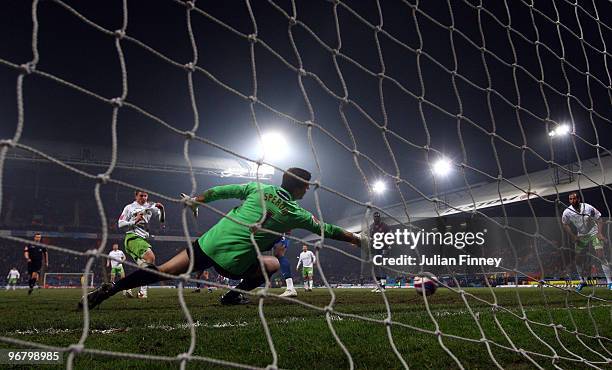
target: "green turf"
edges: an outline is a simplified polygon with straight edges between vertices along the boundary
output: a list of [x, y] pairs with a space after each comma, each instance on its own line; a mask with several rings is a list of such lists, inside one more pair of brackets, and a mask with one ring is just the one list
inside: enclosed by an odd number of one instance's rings
[[[117, 295], [91, 312], [90, 333], [85, 344], [87, 348], [172, 357], [188, 350], [190, 335], [174, 289], [151, 289], [147, 300], [128, 299]], [[255, 303], [237, 307], [221, 306], [218, 302], [219, 292], [194, 294], [186, 289], [185, 298], [196, 324], [197, 341], [194, 354], [256, 366], [264, 367], [273, 361]], [[79, 340], [83, 323], [83, 314], [74, 310], [80, 293], [77, 289], [36, 291], [32, 296], [27, 296], [26, 291], [0, 292], [0, 336], [59, 346], [66, 346]], [[348, 368], [347, 358], [336, 343], [321, 312], [296, 304], [276, 299], [266, 299], [264, 309], [278, 355], [278, 366], [284, 368]], [[596, 335], [595, 322], [600, 335], [612, 339], [612, 292], [600, 289], [595, 294], [609, 302], [591, 301], [591, 310], [586, 309], [588, 300], [573, 293], [567, 294], [556, 289], [519, 289], [520, 298], [529, 319], [540, 322], [561, 324], [570, 331], [575, 329], [571, 316], [580, 333]], [[543, 354], [574, 358], [580, 356], [592, 361], [604, 361], [597, 353], [610, 357], [601, 346], [612, 353], [612, 341], [604, 338], [600, 342], [587, 337], [580, 337], [584, 344], [567, 331], [558, 331], [558, 340], [553, 328], [531, 324], [532, 329], [552, 350], [531, 334], [525, 322], [507, 312], [499, 311], [496, 316], [516, 347]], [[384, 325], [332, 314], [334, 328], [352, 356], [356, 368], [379, 369], [401, 368], [401, 363], [392, 351]], [[442, 349], [436, 336], [393, 325], [391, 331], [397, 348], [411, 368], [456, 368], [455, 361]], [[445, 290], [439, 290], [430, 300], [430, 308], [443, 333], [478, 340], [482, 335], [459, 295]], [[387, 291], [394, 321], [429, 330], [436, 330], [422, 300], [413, 290], [395, 290]], [[360, 289], [335, 290], [337, 297], [334, 307], [337, 311], [383, 320], [387, 315], [381, 295]], [[466, 368], [493, 368], [494, 364], [484, 343], [478, 343], [442, 336], [441, 340]], [[164, 368], [177, 367], [179, 363], [124, 359], [99, 355], [81, 354], [75, 360], [76, 369]], [[466, 298], [487, 338], [507, 347], [511, 346], [495, 324], [491, 307], [472, 298]], [[491, 352], [504, 368], [534, 368], [522, 355], [492, 345]], [[495, 293], [499, 304], [520, 315], [516, 290], [496, 288]], [[310, 293], [300, 291], [299, 300], [323, 307], [329, 303], [330, 293], [322, 288]], [[466, 289], [473, 294], [492, 303], [493, 298], [488, 289]], [[585, 364], [559, 359], [556, 364], [563, 368], [586, 368]], [[534, 354], [533, 358], [542, 367], [553, 368], [552, 360]], [[188, 368], [207, 368], [214, 367], [204, 362], [189, 363]], [[0, 348], [17, 348], [14, 344], [0, 343]], [[543, 304], [545, 295], [549, 309]], [[571, 309], [565, 309], [566, 299]], [[612, 366], [600, 363], [599, 367]]]

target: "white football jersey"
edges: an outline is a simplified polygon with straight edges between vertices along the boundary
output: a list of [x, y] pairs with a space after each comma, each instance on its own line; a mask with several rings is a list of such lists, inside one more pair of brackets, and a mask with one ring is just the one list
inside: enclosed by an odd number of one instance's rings
[[305, 267], [313, 267], [314, 262], [315, 263], [316, 259], [315, 255], [311, 251], [307, 251], [305, 252], [301, 252], [299, 257], [298, 266], [301, 264]]
[[20, 277], [20, 273], [15, 269], [11, 269], [7, 277], [9, 279], [19, 279]]
[[109, 252], [109, 257], [111, 257], [110, 262], [111, 260], [111, 266], [112, 268], [121, 267], [122, 265], [122, 261], [126, 258], [124, 253], [120, 250], [116, 250], [116, 251], [113, 250]]
[[[129, 232], [133, 233], [145, 239], [149, 238], [149, 229], [148, 225], [153, 215], [155, 215], [159, 218], [161, 218], [161, 213], [159, 209], [155, 207], [155, 203], [147, 202], [142, 205], [135, 201], [134, 202], [125, 206], [121, 215], [118, 221], [118, 227], [120, 228], [127, 227], [126, 233]], [[143, 220], [136, 225], [134, 221], [139, 213], [143, 213]]]
[[581, 203], [579, 212], [577, 211], [571, 206], [565, 209], [562, 216], [562, 224], [571, 224], [577, 229], [577, 236], [593, 235], [597, 235], [598, 232], [597, 221], [601, 216], [600, 212], [592, 206], [586, 203]]

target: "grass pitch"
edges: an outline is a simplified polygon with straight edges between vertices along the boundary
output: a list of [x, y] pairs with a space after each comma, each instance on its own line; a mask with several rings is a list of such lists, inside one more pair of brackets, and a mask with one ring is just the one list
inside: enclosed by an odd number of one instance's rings
[[[612, 366], [601, 355], [610, 359], [612, 350], [612, 292], [602, 289], [594, 293], [608, 302], [591, 300], [590, 305], [586, 298], [550, 288], [541, 289], [519, 289], [520, 299], [529, 319], [548, 324], [551, 320], [567, 329], [555, 331], [551, 326], [530, 324], [530, 329], [548, 344], [544, 344], [532, 334], [524, 321], [507, 312], [497, 311], [497, 319], [517, 348], [546, 355], [578, 359], [582, 357], [588, 360], [602, 362], [596, 366], [603, 368]], [[148, 300], [127, 299], [118, 294], [91, 312], [90, 333], [85, 344], [85, 348], [172, 357], [189, 350], [190, 332], [180, 307], [176, 289], [150, 289]], [[186, 288], [185, 298], [194, 320], [197, 340], [194, 354], [263, 368], [272, 362], [272, 357], [258, 313], [257, 302], [244, 306], [221, 306], [218, 301], [221, 292], [193, 294]], [[0, 292], [0, 336], [58, 346], [66, 346], [77, 343], [82, 333], [83, 314], [75, 310], [80, 294], [79, 289], [49, 289], [37, 291], [30, 297], [25, 290]], [[265, 300], [264, 310], [278, 356], [278, 365], [282, 368], [349, 368], [347, 357], [335, 341], [322, 313], [292, 302], [271, 298]], [[385, 325], [351, 317], [332, 315], [334, 328], [352, 356], [356, 368], [393, 369], [403, 367], [390, 346]], [[409, 328], [392, 325], [391, 332], [398, 350], [411, 368], [457, 368], [454, 360], [442, 349], [436, 336]], [[460, 295], [441, 288], [429, 301], [432, 314], [444, 334], [477, 340], [483, 335]], [[394, 321], [433, 331], [435, 326], [425, 308], [424, 301], [409, 289], [386, 290]], [[337, 289], [336, 311], [382, 320], [387, 316], [381, 295], [362, 289]], [[177, 368], [178, 362], [129, 359], [83, 353], [76, 357], [75, 366], [80, 369]], [[466, 368], [491, 368], [495, 366], [484, 343], [442, 336], [441, 340]], [[503, 346], [512, 347], [496, 325], [490, 306], [466, 296], [467, 301], [487, 338]], [[524, 356], [491, 344], [492, 355], [504, 368], [534, 368]], [[516, 289], [495, 288], [498, 304], [521, 316]], [[329, 292], [322, 288], [308, 294], [300, 289], [298, 299], [323, 308], [330, 302]], [[492, 303], [494, 298], [488, 289], [474, 288], [466, 291]], [[555, 363], [562, 368], [587, 368], [584, 363], [560, 359]], [[531, 358], [544, 368], [553, 368], [552, 359], [532, 354]], [[198, 361], [189, 363], [188, 368], [214, 368], [220, 366]], [[604, 338], [599, 340], [570, 333], [577, 327], [582, 334], [593, 336], [598, 332]], [[0, 348], [19, 348], [15, 345], [0, 341]], [[49, 370], [54, 365], [43, 365]]]

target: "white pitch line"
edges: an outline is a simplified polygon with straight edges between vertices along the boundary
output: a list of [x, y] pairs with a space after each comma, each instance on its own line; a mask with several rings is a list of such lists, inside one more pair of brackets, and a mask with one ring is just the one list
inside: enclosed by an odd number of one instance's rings
[[[114, 328], [104, 329], [92, 329], [89, 333], [106, 335], [111, 334], [125, 332], [132, 330], [143, 329], [170, 331], [179, 330], [188, 330], [191, 324], [183, 323], [172, 325], [159, 325], [151, 324], [141, 328], [135, 327]], [[74, 329], [48, 328], [46, 329], [39, 329], [17, 330], [5, 332], [4, 335], [20, 335], [47, 334], [52, 335], [74, 333], [80, 333], [82, 328]], [[260, 325], [259, 321], [246, 322], [248, 321], [228, 322], [204, 323], [198, 320], [192, 325], [196, 328], [216, 328], [245, 327], [251, 325]], [[454, 316], [469, 315], [469, 311], [460, 309], [461, 310], [443, 311], [434, 311], [433, 314], [437, 317]], [[289, 318], [267, 320], [269, 323], [280, 324], [288, 324], [306, 321], [306, 317], [287, 317]], [[330, 320], [337, 321], [363, 321], [355, 318], [346, 318], [336, 315], [332, 315]], [[585, 310], [590, 308], [586, 306], [577, 306], [570, 309]], [[372, 318], [383, 318], [387, 316], [377, 314], [368, 316]], [[473, 311], [478, 315], [491, 312], [490, 311]], [[609, 305], [599, 305], [590, 307], [593, 308], [610, 307]], [[538, 310], [538, 308], [525, 308], [526, 312]], [[557, 307], [550, 310], [565, 310], [568, 308], [562, 307]]]

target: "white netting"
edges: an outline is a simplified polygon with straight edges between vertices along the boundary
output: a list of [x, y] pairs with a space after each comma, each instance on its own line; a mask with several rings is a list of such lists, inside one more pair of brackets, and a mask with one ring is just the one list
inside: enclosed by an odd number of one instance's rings
[[[438, 2], [434, 5], [408, 1], [393, 2], [393, 11], [405, 13], [412, 29], [406, 42], [397, 24], [385, 25], [387, 2], [373, 1], [367, 10], [358, 11], [359, 2], [329, 1], [318, 5], [332, 21], [333, 35], [319, 36], [317, 24], [303, 22], [297, 10], [316, 2], [265, 2], [288, 29], [289, 56], [284, 55], [260, 36], [258, 22], [262, 22], [248, 0], [241, 7], [250, 20], [248, 33], [196, 5], [195, 1], [174, 1], [176, 7], [183, 7], [192, 58], [179, 62], [130, 34], [128, 27], [128, 1], [123, 0], [121, 28], [114, 30], [105, 28], [61, 0], [50, 4], [113, 40], [121, 73], [121, 91], [112, 98], [39, 68], [39, 0], [32, 1], [32, 57], [28, 62], [0, 55], [0, 65], [18, 72], [16, 84], [17, 122], [13, 137], [0, 141], [0, 185], [7, 155], [15, 148], [36, 155], [67, 170], [97, 182], [93, 191], [101, 223], [102, 240], [99, 247], [81, 253], [61, 246], [44, 245], [51, 250], [88, 258], [83, 273], [90, 274], [94, 261], [107, 258], [109, 227], [101, 194], [102, 188], [110, 183], [130, 189], [142, 187], [113, 178], [117, 162], [119, 113], [127, 109], [151, 121], [169, 134], [184, 138], [183, 155], [190, 172], [191, 194], [201, 191], [192, 170], [190, 147], [194, 142], [206, 145], [243, 160], [264, 163], [198, 133], [201, 123], [194, 76], [204, 78], [208, 83], [248, 105], [253, 128], [260, 135], [259, 119], [262, 111], [279, 116], [289, 125], [304, 127], [316, 167], [312, 182], [317, 217], [325, 222], [321, 192], [353, 204], [366, 219], [374, 208], [398, 225], [411, 229], [411, 207], [405, 195], [408, 188], [426, 201], [439, 213], [448, 208], [465, 213], [439, 195], [430, 195], [416, 187], [409, 173], [402, 172], [400, 162], [409, 156], [400, 147], [424, 154], [427, 167], [442, 153], [444, 144], [432, 141], [432, 112], [455, 121], [461, 156], [456, 167], [461, 171], [468, 199], [475, 201], [468, 174], [476, 173], [500, 186], [509, 184], [527, 196], [527, 203], [533, 197], [553, 204], [564, 203], [555, 187], [556, 199], [542, 198], [531, 185], [528, 166], [533, 161], [544, 163], [576, 178], [578, 186], [600, 187], [604, 201], [609, 185], [585, 174], [578, 145], [594, 152], [604, 179], [602, 156], [612, 154], [597, 135], [601, 125], [611, 125], [612, 81], [608, 67], [611, 56], [606, 45], [612, 30], [604, 17], [611, 14], [610, 2], [557, 0], [544, 5], [531, 1], [485, 3], [474, 1]], [[403, 367], [408, 368], [411, 359], [399, 351], [391, 328], [398, 326], [437, 337], [438, 343], [460, 369], [466, 366], [447, 345], [448, 338], [486, 347], [492, 363], [501, 368], [492, 348], [517, 353], [535, 367], [556, 366], [558, 360], [600, 368], [611, 362], [609, 327], [602, 327], [591, 315], [593, 301], [608, 305], [610, 301], [592, 294], [574, 293], [588, 298], [587, 307], [596, 335], [585, 334], [575, 324], [569, 328], [552, 321], [536, 321], [528, 317], [517, 288], [518, 312], [499, 305], [495, 291], [485, 279], [493, 301], [487, 301], [458, 287], [446, 287], [460, 296], [482, 336], [479, 340], [442, 332], [426, 296], [423, 303], [435, 330], [430, 330], [396, 321], [384, 291], [386, 319], [377, 319], [336, 310], [336, 295], [326, 278], [326, 272], [318, 259], [317, 266], [331, 299], [324, 308], [297, 299], [281, 298], [324, 314], [330, 331], [352, 370], [355, 365], [353, 357], [336, 331], [331, 315], [385, 325], [389, 344]], [[66, 163], [20, 140], [27, 121], [24, 115], [24, 81], [41, 77], [111, 107], [111, 159], [104, 173], [96, 174]], [[185, 73], [193, 124], [186, 130], [128, 99], [128, 71], [133, 62], [123, 54], [126, 43]], [[200, 65], [194, 22], [213, 23], [248, 46], [252, 81], [248, 91], [224, 81]], [[317, 148], [317, 138], [332, 143], [335, 150], [351, 156], [364, 187], [370, 190], [374, 172], [393, 181], [405, 216], [399, 217], [377, 206], [373, 197], [363, 200], [322, 182], [322, 157]], [[179, 362], [182, 369], [191, 361], [254, 369], [252, 365], [193, 355], [196, 344], [196, 329], [183, 295], [183, 284], [190, 280], [189, 272], [179, 277], [160, 274], [179, 281], [178, 298], [190, 331], [189, 350], [174, 357], [104, 351], [84, 346], [90, 332], [90, 311], [84, 309], [81, 340], [67, 347], [54, 347], [2, 336], [1, 342], [68, 352], [67, 368], [73, 368], [75, 356], [82, 352], [124, 358]], [[547, 142], [550, 157], [528, 140], [525, 121], [536, 122], [545, 133], [560, 124], [550, 105], [564, 104], [571, 123], [577, 114], [592, 126], [593, 135], [581, 136], [573, 125], [570, 136], [578, 167], [570, 169], [556, 159], [552, 142]], [[259, 96], [260, 73], [259, 50], [272, 58], [283, 71], [294, 75], [305, 112], [300, 116]], [[389, 117], [386, 94], [393, 94], [413, 104], [420, 122], [424, 141], [401, 134], [391, 123], [398, 117]], [[500, 311], [520, 319], [533, 338], [542, 344], [541, 352], [528, 351], [517, 346], [495, 315]], [[362, 51], [371, 58], [366, 61], [347, 50], [342, 37], [351, 32], [342, 22], [360, 27], [360, 32], [374, 39], [375, 50]], [[312, 43], [331, 60], [335, 75], [323, 77], [309, 69], [303, 61], [307, 58], [299, 42]], [[386, 160], [367, 154], [367, 142], [358, 143], [352, 122], [358, 120], [381, 136]], [[471, 306], [472, 300], [491, 307], [496, 326], [507, 341], [500, 343], [488, 338]], [[501, 154], [505, 147], [517, 151], [528, 186], [515, 185], [506, 174]], [[467, 148], [481, 143], [466, 144], [466, 135], [480, 135], [490, 147], [496, 165], [482, 169]], [[431, 95], [426, 69], [434, 67], [450, 79], [450, 104]], [[268, 368], [278, 368], [278, 354], [266, 320], [264, 303], [271, 294], [267, 288], [252, 293], [259, 303], [259, 314], [272, 356]], [[321, 94], [335, 105], [343, 131], [320, 119], [315, 110]], [[385, 48], [399, 48], [415, 72], [412, 80], [401, 73], [403, 69], [385, 59]], [[463, 53], [475, 53], [482, 60], [482, 79], [461, 71]], [[423, 23], [448, 37], [449, 48], [426, 45], [421, 31]], [[508, 224], [502, 192], [498, 199], [505, 216], [496, 221], [474, 206], [468, 213], [488, 218], [506, 232], [523, 232]], [[598, 359], [588, 359], [565, 348], [561, 333], [571, 335]], [[361, 74], [377, 88], [369, 103], [362, 103], [361, 94], [368, 87], [352, 86], [352, 74]], [[552, 328], [561, 353], [535, 332], [534, 327]], [[315, 244], [291, 236], [295, 240], [318, 246], [353, 259], [362, 260], [337, 247], [325, 245], [322, 235]], [[539, 102], [523, 101], [524, 84], [532, 84], [540, 93]], [[503, 45], [489, 45], [487, 34], [502, 31], [507, 36]], [[500, 269], [524, 276], [514, 250], [514, 261]], [[466, 88], [472, 89], [484, 99], [475, 106], [464, 98]], [[168, 202], [181, 203], [174, 195], [161, 194], [145, 187], [149, 194]], [[563, 81], [549, 81], [546, 73], [553, 61]], [[536, 66], [523, 64], [519, 51], [535, 53]], [[536, 213], [531, 209], [536, 231], [527, 235], [535, 240], [550, 241], [538, 231]], [[470, 116], [474, 109], [486, 109], [488, 117], [484, 123]], [[187, 209], [181, 213], [185, 240], [190, 240]], [[36, 244], [22, 237], [2, 235], [5, 240]], [[595, 339], [601, 346], [594, 348], [583, 343], [583, 338]], [[224, 211], [207, 204], [203, 206], [223, 217]], [[555, 42], [554, 47], [541, 40], [540, 32], [547, 32], [546, 40]], [[506, 75], [507, 80], [497, 84], [495, 74]], [[570, 8], [574, 19], [560, 19]], [[457, 12], [469, 18], [454, 19]], [[585, 84], [576, 88], [577, 77]], [[349, 50], [356, 51], [360, 46], [350, 45]], [[583, 34], [583, 23], [591, 29]], [[611, 214], [606, 202], [605, 214]], [[565, 306], [571, 318], [571, 306]], [[4, 198], [0, 186], [0, 203]], [[514, 133], [506, 131], [510, 124]], [[252, 236], [257, 253], [261, 254]], [[544, 264], [538, 259], [541, 272]]]

